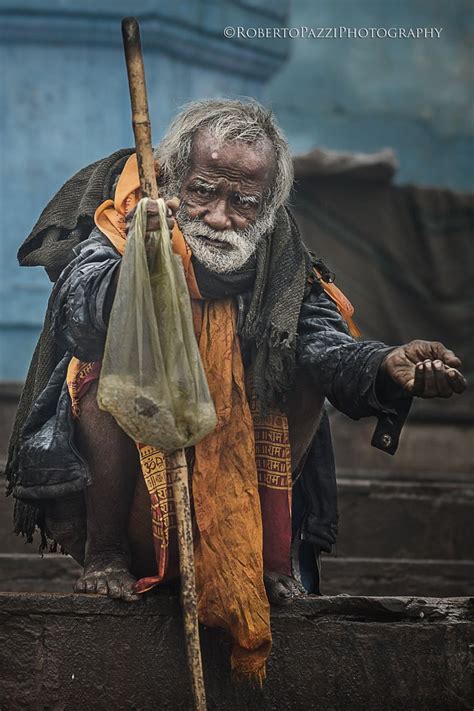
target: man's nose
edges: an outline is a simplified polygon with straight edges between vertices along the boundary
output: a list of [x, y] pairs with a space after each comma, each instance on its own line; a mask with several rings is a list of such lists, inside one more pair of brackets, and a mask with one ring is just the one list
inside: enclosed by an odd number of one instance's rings
[[232, 223], [230, 218], [227, 213], [226, 201], [220, 200], [214, 203], [206, 212], [204, 215], [203, 220], [210, 228], [217, 230], [222, 230], [231, 229]]

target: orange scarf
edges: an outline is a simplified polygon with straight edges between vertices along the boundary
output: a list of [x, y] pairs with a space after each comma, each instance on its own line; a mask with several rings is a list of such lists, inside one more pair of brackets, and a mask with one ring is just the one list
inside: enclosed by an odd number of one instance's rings
[[[263, 584], [263, 536], [256, 461], [254, 426], [245, 388], [245, 377], [236, 327], [236, 313], [233, 299], [202, 301], [191, 264], [191, 253], [176, 223], [172, 233], [172, 249], [181, 256], [192, 302], [194, 323], [202, 360], [218, 419], [216, 429], [196, 445], [192, 482], [193, 498], [198, 533], [195, 544], [195, 556], [199, 619], [204, 624], [223, 627], [229, 631], [234, 641], [231, 662], [235, 674], [263, 680], [265, 673], [265, 663], [271, 648], [269, 605]], [[139, 198], [139, 183], [136, 159], [135, 154], [128, 159], [118, 182], [114, 201], [108, 199], [95, 212], [95, 224], [105, 233], [121, 254], [125, 248], [125, 216], [136, 204]], [[288, 443], [284, 452], [288, 466], [286, 470], [291, 486], [290, 452]], [[157, 578], [144, 580], [144, 590], [160, 580], [160, 574]], [[148, 477], [147, 484], [156, 491], [157, 479]], [[166, 457], [155, 451], [152, 457], [163, 460], [166, 467]], [[163, 535], [163, 528], [156, 533]], [[163, 523], [169, 529], [169, 521]]]

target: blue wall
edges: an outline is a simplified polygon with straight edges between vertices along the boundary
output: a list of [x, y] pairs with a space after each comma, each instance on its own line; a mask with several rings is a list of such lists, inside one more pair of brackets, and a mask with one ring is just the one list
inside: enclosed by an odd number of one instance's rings
[[290, 139], [294, 152], [304, 152], [316, 146], [355, 151], [373, 151], [383, 147], [393, 147], [400, 159], [399, 181], [468, 190], [473, 188], [474, 122], [472, 37], [474, 29], [474, 3], [469, 0], [296, 0], [292, 4], [290, 26], [379, 28], [442, 27], [440, 39], [308, 39], [281, 40], [291, 47], [291, 58], [284, 68], [270, 83], [265, 93], [266, 102], [271, 103]]
[[222, 29], [228, 25], [279, 25], [285, 22], [288, 0], [273, 1], [271, 16], [264, 9], [264, 3], [256, 1], [238, 6], [231, 2], [198, 0], [168, 4], [149, 0], [129, 2], [113, 1], [34, 0], [13, 3], [0, 0], [0, 135], [2, 160], [0, 166], [0, 380], [23, 380], [41, 326], [51, 285], [41, 268], [18, 268], [15, 253], [46, 203], [67, 178], [85, 165], [122, 147], [133, 145], [127, 82], [121, 40], [120, 19], [132, 11], [141, 21], [154, 140], [158, 139], [179, 106], [188, 100], [216, 96], [261, 95], [263, 86], [280, 67], [289, 48], [269, 42], [227, 40]]

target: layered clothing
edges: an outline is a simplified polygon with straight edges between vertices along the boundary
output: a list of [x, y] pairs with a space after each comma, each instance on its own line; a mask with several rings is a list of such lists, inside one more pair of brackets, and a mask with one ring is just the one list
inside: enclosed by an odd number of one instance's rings
[[[181, 256], [192, 301], [195, 329], [208, 382], [218, 415], [217, 429], [196, 445], [192, 459], [192, 489], [197, 530], [196, 553], [200, 621], [226, 627], [234, 638], [233, 665], [238, 673], [261, 676], [270, 645], [269, 612], [263, 584], [263, 567], [291, 575], [292, 536], [329, 552], [335, 540], [337, 521], [334, 468], [328, 423], [322, 407], [325, 399], [354, 419], [375, 414], [379, 420], [373, 444], [393, 453], [411, 399], [392, 387], [389, 400], [381, 403], [377, 395], [385, 387], [378, 367], [390, 348], [379, 342], [355, 340], [348, 331], [352, 325], [350, 304], [328, 279], [323, 265], [305, 249], [294, 221], [287, 208], [279, 208], [273, 232], [263, 237], [254, 256], [241, 270], [228, 276], [212, 274], [194, 259], [177, 226], [173, 234], [173, 248]], [[80, 396], [99, 373], [118, 268], [125, 244], [125, 216], [139, 198], [135, 157], [121, 158], [121, 170], [114, 198], [105, 200], [95, 211], [95, 227], [89, 238], [73, 247], [73, 258], [58, 277], [48, 307], [48, 332], [61, 356], [18, 432], [9, 466], [12, 491], [22, 504], [17, 522], [19, 529], [30, 535], [31, 516], [25, 514], [48, 500], [81, 492], [90, 482], [87, 466], [74, 446], [74, 417], [80, 416]], [[157, 569], [137, 582], [141, 591], [165, 579], [168, 571], [174, 508], [166, 468], [166, 455], [137, 442], [151, 505], [150, 523], [154, 532]], [[291, 518], [293, 479], [305, 494], [297, 517]]]

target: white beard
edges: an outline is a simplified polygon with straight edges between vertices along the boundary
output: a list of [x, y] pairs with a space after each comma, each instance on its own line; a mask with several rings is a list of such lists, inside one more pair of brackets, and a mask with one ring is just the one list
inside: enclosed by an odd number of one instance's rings
[[[189, 219], [185, 212], [186, 208], [184, 206], [176, 213], [179, 226], [196, 259], [211, 271], [219, 273], [227, 273], [236, 271], [244, 265], [254, 253], [260, 240], [274, 227], [274, 213], [270, 210], [259, 217], [248, 227], [240, 231], [230, 230], [215, 230], [207, 225], [200, 219]], [[223, 243], [230, 246], [218, 246]], [[212, 242], [216, 243], [215, 247]]]

